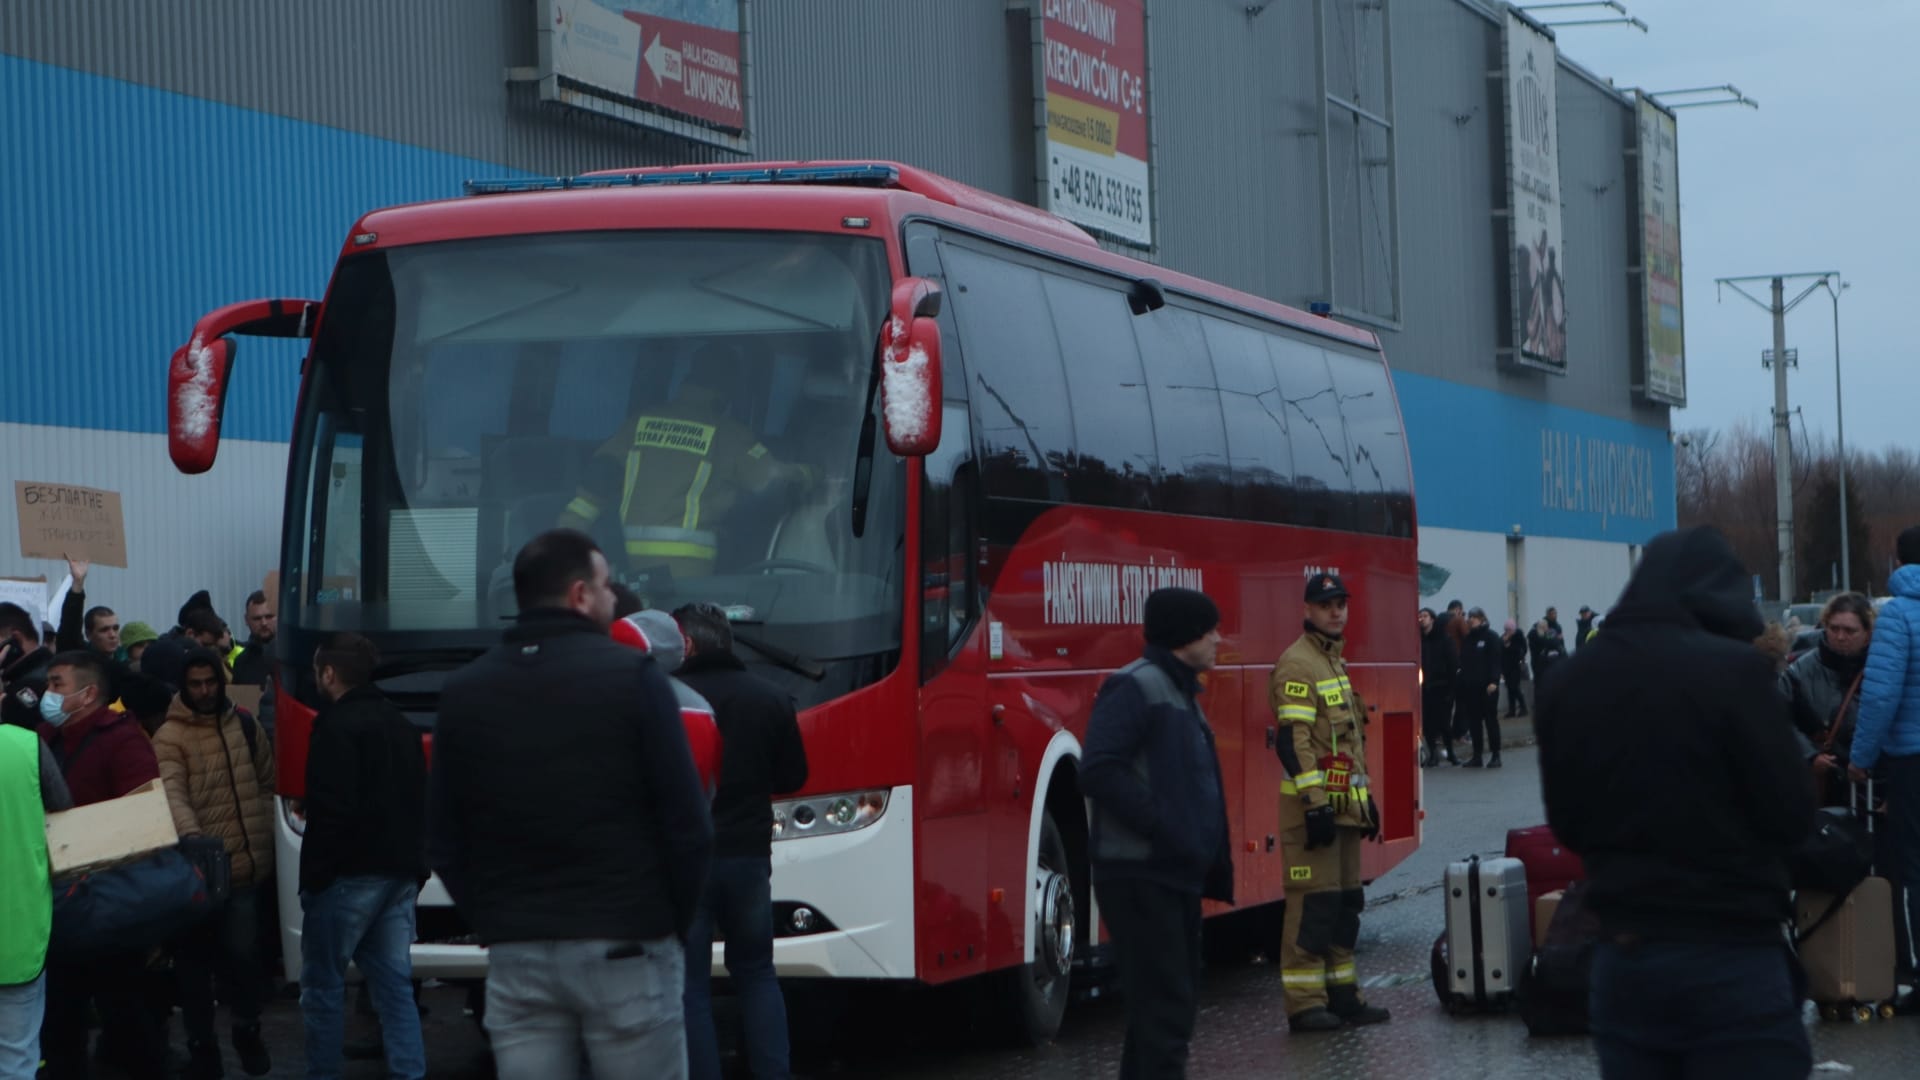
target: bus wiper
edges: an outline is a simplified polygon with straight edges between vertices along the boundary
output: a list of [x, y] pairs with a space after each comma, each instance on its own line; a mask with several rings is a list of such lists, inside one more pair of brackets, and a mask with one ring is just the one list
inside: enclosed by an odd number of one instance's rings
[[385, 660], [374, 668], [373, 677], [377, 679], [431, 671], [451, 671], [464, 666], [487, 651], [485, 647], [471, 646], [408, 650], [391, 659]]
[[820, 664], [747, 633], [743, 633], [736, 622], [732, 627], [732, 635], [736, 641], [754, 650], [781, 667], [816, 682], [823, 680], [826, 672]]

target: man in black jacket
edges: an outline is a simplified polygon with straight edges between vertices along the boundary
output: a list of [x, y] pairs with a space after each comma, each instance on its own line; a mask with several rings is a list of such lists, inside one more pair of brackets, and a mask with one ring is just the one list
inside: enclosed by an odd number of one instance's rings
[[1458, 654], [1445, 626], [1431, 609], [1421, 608], [1417, 615], [1421, 638], [1422, 729], [1427, 751], [1427, 765], [1439, 765], [1443, 747], [1446, 761], [1456, 765], [1451, 731], [1454, 681], [1458, 668]]
[[1113, 941], [1126, 1003], [1127, 1031], [1120, 1072], [1123, 1077], [1183, 1076], [1197, 1012], [1201, 966], [1201, 899], [1232, 900], [1233, 871], [1223, 783], [1212, 732], [1198, 703], [1199, 674], [1213, 667], [1220, 639], [1218, 608], [1205, 594], [1184, 588], [1162, 588], [1149, 595], [1144, 609], [1144, 656], [1107, 678], [1091, 711], [1080, 779], [1092, 809], [1091, 859], [1099, 909]]
[[690, 1073], [694, 1080], [719, 1080], [722, 1065], [711, 1010], [710, 983], [714, 930], [718, 928], [725, 943], [725, 964], [739, 1002], [747, 1058], [756, 1079], [788, 1076], [789, 1060], [786, 1009], [774, 969], [770, 862], [774, 796], [795, 792], [807, 782], [808, 766], [791, 696], [749, 673], [734, 653], [732, 631], [724, 610], [710, 603], [686, 605], [673, 613], [690, 650], [678, 678], [709, 702], [721, 735], [721, 777], [713, 805], [714, 857], [703, 905], [688, 936], [685, 999]]
[[[1502, 766], [1498, 709], [1498, 694], [1502, 668], [1502, 644], [1492, 631], [1483, 609], [1474, 606], [1468, 613], [1468, 634], [1461, 647], [1459, 675], [1455, 690], [1459, 707], [1465, 714], [1473, 751], [1472, 756], [1464, 765], [1470, 768], [1488, 767], [1497, 768]], [[1490, 757], [1483, 759], [1483, 749], [1490, 749]]]
[[[1662, 534], [1651, 542], [1601, 636], [1547, 676], [1536, 700], [1544, 796], [1552, 832], [1584, 859], [1591, 885], [1590, 901], [1605, 930], [1593, 959], [1591, 1029], [1606, 1078], [1680, 1075], [1799, 1078], [1809, 1074], [1812, 1054], [1800, 1011], [1801, 989], [1783, 931], [1791, 914], [1787, 856], [1811, 831], [1813, 807], [1807, 775], [1770, 662], [1750, 643], [1765, 627], [1750, 595], [1750, 579], [1722, 535], [1709, 527]], [[1622, 738], [1623, 724], [1650, 734], [1650, 739]]]
[[682, 1004], [685, 935], [699, 907], [714, 830], [672, 689], [653, 658], [619, 643], [608, 634], [614, 605], [606, 559], [590, 538], [572, 529], [543, 532], [518, 553], [512, 570], [519, 622], [499, 645], [447, 681], [436, 726], [430, 786], [430, 862], [490, 955], [485, 1021], [501, 1080], [580, 1076], [583, 1048], [594, 1076], [682, 1078], [687, 1070]]
[[357, 634], [337, 634], [316, 652], [313, 662], [316, 683], [329, 702], [315, 717], [305, 770], [304, 831], [299, 874], [303, 912], [301, 993], [309, 1078], [337, 1078], [342, 1068], [345, 976], [350, 960], [361, 969], [380, 1021], [389, 1077], [421, 1077], [426, 1073], [423, 1037], [411, 985], [410, 947], [414, 937], [416, 896], [427, 877], [425, 850], [426, 763], [420, 733], [372, 682], [379, 658], [372, 643]]
[[55, 652], [43, 643], [37, 618], [18, 605], [0, 601], [0, 695], [0, 721], [33, 730], [42, 723], [37, 703], [47, 688], [48, 670]]
[[1529, 712], [1523, 692], [1523, 684], [1526, 678], [1529, 649], [1526, 637], [1519, 631], [1516, 620], [1506, 620], [1501, 639], [1503, 655], [1502, 660], [1502, 676], [1507, 688], [1508, 706], [1507, 717], [1518, 718], [1527, 716]]

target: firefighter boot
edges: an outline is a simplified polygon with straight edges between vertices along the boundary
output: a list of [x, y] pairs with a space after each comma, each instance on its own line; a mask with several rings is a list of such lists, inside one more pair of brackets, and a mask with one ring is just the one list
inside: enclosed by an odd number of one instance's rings
[[1383, 1007], [1369, 1004], [1360, 995], [1356, 986], [1335, 986], [1329, 988], [1329, 1003], [1328, 1010], [1346, 1024], [1360, 1026], [1387, 1022], [1390, 1018], [1390, 1011]]
[[1326, 1007], [1313, 1007], [1288, 1017], [1289, 1031], [1296, 1033], [1316, 1033], [1336, 1031], [1345, 1026], [1345, 1022]]

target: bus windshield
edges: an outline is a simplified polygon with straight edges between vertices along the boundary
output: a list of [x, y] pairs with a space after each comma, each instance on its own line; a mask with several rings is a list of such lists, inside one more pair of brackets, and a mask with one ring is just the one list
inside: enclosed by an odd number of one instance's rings
[[878, 239], [799, 233], [657, 231], [551, 234], [446, 242], [365, 253], [339, 266], [314, 344], [291, 472], [285, 620], [304, 632], [347, 630], [441, 646], [484, 645], [516, 611], [510, 573], [513, 556], [532, 535], [561, 524], [588, 530], [607, 554], [614, 575], [654, 608], [705, 600], [724, 606], [743, 634], [816, 663], [890, 664], [901, 638], [905, 465], [863, 435], [875, 339], [885, 314], [888, 280], [885, 249]]

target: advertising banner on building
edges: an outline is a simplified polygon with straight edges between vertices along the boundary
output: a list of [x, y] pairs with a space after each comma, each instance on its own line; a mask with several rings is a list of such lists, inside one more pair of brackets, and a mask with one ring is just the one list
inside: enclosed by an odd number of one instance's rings
[[1638, 101], [1639, 133], [1639, 179], [1642, 249], [1640, 255], [1644, 302], [1645, 364], [1643, 392], [1649, 400], [1684, 407], [1686, 398], [1676, 126], [1674, 114], [1642, 94]]
[[1043, 154], [1047, 209], [1080, 225], [1134, 245], [1153, 246], [1148, 138], [1145, 0], [1033, 0], [1042, 33], [1043, 102], [1046, 124]]
[[1556, 77], [1556, 47], [1552, 36], [1509, 9], [1505, 31], [1506, 106], [1511, 272], [1514, 321], [1513, 358], [1521, 364], [1564, 374], [1567, 361], [1566, 303], [1562, 275], [1564, 264], [1558, 160]]
[[740, 0], [543, 0], [545, 30], [550, 36], [550, 73], [652, 111], [688, 118], [726, 132], [745, 131], [745, 90], [742, 60]]

